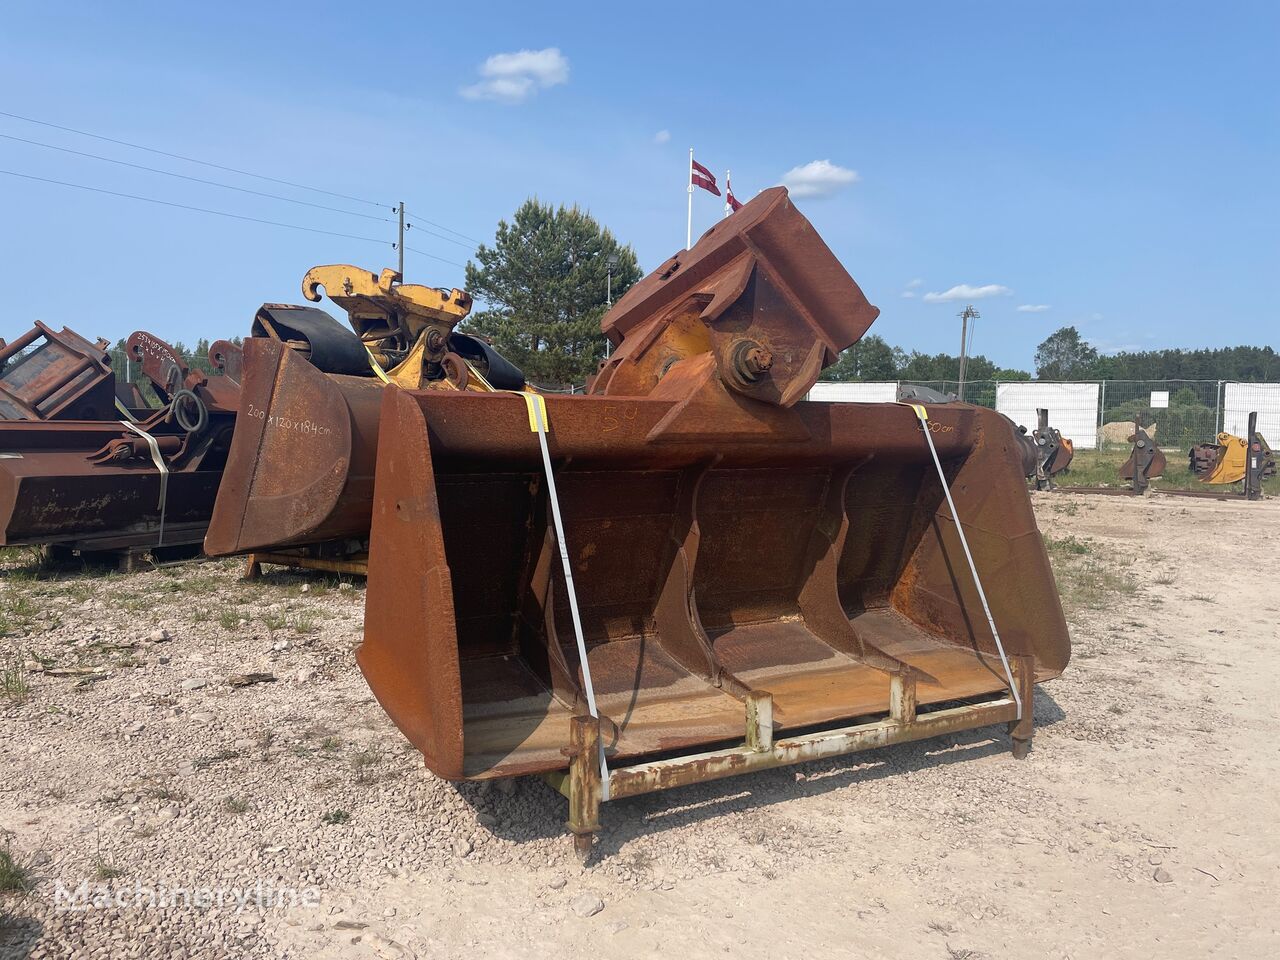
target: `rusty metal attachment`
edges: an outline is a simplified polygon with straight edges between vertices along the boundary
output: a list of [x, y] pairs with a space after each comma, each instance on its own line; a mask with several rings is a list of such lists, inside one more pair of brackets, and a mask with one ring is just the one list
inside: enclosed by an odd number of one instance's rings
[[1261, 479], [1276, 476], [1276, 462], [1274, 454], [1264, 438], [1256, 431], [1257, 411], [1249, 414], [1247, 439], [1224, 432], [1217, 435], [1217, 443], [1196, 445], [1189, 451], [1189, 464], [1193, 473], [1206, 485], [1225, 485], [1241, 483], [1244, 496], [1249, 499], [1261, 499]]
[[[436, 774], [456, 780], [548, 773], [564, 784], [579, 850], [589, 850], [603, 799], [995, 723], [1011, 723], [1016, 744], [1031, 737], [1031, 684], [1058, 676], [1069, 661], [1069, 640], [1049, 561], [1032, 512], [1015, 435], [998, 413], [958, 402], [930, 408], [923, 419], [910, 405], [800, 402], [825, 366], [866, 331], [878, 313], [781, 187], [763, 193], [630, 290], [602, 321], [615, 349], [586, 396], [547, 396], [542, 407], [510, 394], [387, 387], [368, 396], [380, 405], [364, 634], [357, 660], [377, 699]], [[310, 511], [303, 527], [333, 515], [355, 459], [345, 440], [327, 462], [329, 483], [289, 502], [281, 482], [275, 512]], [[246, 402], [257, 348], [278, 377], [301, 359], [278, 343], [246, 344]], [[318, 413], [332, 436], [352, 405], [344, 398]], [[986, 587], [984, 595], [966, 565], [969, 551]], [[1001, 643], [982, 612], [988, 603]]]
[[161, 409], [113, 408], [116, 387], [109, 368], [100, 394], [114, 399], [98, 419], [41, 421], [29, 419], [0, 422], [0, 545], [42, 544], [56, 554], [112, 553], [126, 563], [139, 549], [172, 551], [201, 543], [210, 516], [237, 412], [238, 387], [231, 379], [192, 372], [178, 354], [165, 342], [141, 330], [130, 336], [126, 347], [165, 404]]
[[1159, 447], [1143, 428], [1140, 421], [1135, 421], [1134, 433], [1128, 438], [1132, 446], [1130, 456], [1120, 467], [1118, 473], [1120, 479], [1130, 481], [1132, 492], [1140, 497], [1150, 486], [1150, 481], [1163, 475], [1164, 471], [1167, 467], [1167, 459]]
[[115, 381], [107, 351], [109, 343], [102, 339], [90, 342], [65, 326], [60, 333], [37, 321], [32, 329], [10, 343], [0, 342], [0, 420], [48, 421], [53, 420], [98, 420], [113, 417], [117, 397]]
[[[569, 814], [566, 826], [584, 863], [590, 858], [594, 835], [601, 829], [599, 820], [603, 797], [615, 800], [677, 787], [939, 736], [988, 725], [1006, 724], [1014, 757], [1021, 760], [1029, 755], [1035, 725], [1029, 710], [1019, 717], [1017, 703], [1011, 693], [991, 693], [971, 698], [966, 702], [920, 711], [917, 699], [918, 678], [909, 672], [890, 675], [887, 712], [852, 724], [775, 738], [772, 694], [756, 690], [745, 697], [745, 734], [740, 745], [610, 767], [606, 780], [596, 760], [601, 727], [592, 716], [578, 716], [570, 720], [568, 757], [570, 770], [547, 775], [548, 781], [567, 798]], [[1013, 669], [1020, 702], [1030, 703], [1036, 678], [1034, 658], [1025, 656], [1014, 659]]]
[[465, 292], [399, 283], [399, 275], [387, 269], [379, 275], [346, 264], [311, 268], [302, 280], [303, 295], [318, 302], [321, 288], [348, 314], [349, 328], [316, 307], [266, 303], [258, 312], [240, 362], [243, 414], [234, 438], [204, 549], [212, 556], [250, 553], [249, 572], [253, 576], [266, 561], [344, 572], [363, 572], [369, 534], [381, 395], [386, 384], [430, 390], [486, 392], [526, 389], [523, 375], [483, 340], [453, 330], [470, 311], [471, 299]]
[[1055, 477], [1067, 471], [1074, 454], [1074, 442], [1062, 436], [1059, 430], [1049, 425], [1049, 409], [1037, 408], [1037, 428], [1028, 435], [1025, 426], [1018, 426], [1019, 439], [1023, 446], [1023, 465], [1027, 479], [1034, 480], [1037, 490], [1056, 490]]

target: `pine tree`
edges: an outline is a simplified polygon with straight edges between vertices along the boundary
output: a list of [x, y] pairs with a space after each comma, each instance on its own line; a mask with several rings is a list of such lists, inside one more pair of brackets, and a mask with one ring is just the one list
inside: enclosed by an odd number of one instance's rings
[[495, 347], [537, 384], [580, 384], [596, 370], [606, 344], [599, 325], [606, 308], [608, 257], [613, 254], [618, 260], [612, 271], [612, 294], [615, 301], [642, 276], [632, 247], [620, 245], [610, 232], [577, 206], [554, 208], [531, 198], [517, 210], [511, 223], [500, 221], [493, 246], [481, 245], [466, 269], [466, 289], [485, 307], [468, 318], [463, 330], [490, 338]]

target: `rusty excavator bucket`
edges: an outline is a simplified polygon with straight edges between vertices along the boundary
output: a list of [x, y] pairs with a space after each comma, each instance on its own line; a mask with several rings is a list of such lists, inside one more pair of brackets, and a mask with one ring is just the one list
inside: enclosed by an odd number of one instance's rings
[[[1069, 661], [1069, 640], [1049, 561], [1033, 516], [1014, 429], [996, 412], [956, 402], [929, 406], [801, 401], [826, 365], [863, 335], [878, 313], [781, 187], [765, 191], [631, 289], [602, 321], [614, 349], [585, 396], [546, 396], [542, 405], [519, 395], [389, 387], [368, 398], [381, 406], [361, 669], [379, 701], [435, 773], [452, 780], [550, 773], [571, 799], [570, 829], [589, 839], [599, 799], [1007, 720], [1022, 743], [1030, 737], [1030, 684], [1059, 675]], [[324, 495], [332, 503], [350, 447], [345, 439]], [[962, 533], [984, 587], [997, 639], [965, 556]], [[312, 418], [344, 415], [351, 401], [337, 399]], [[300, 359], [268, 344], [278, 371]], [[609, 769], [602, 774], [592, 748], [599, 737]]]
[[265, 303], [234, 367], [241, 385], [242, 409], [204, 548], [211, 556], [250, 553], [259, 558], [361, 573], [369, 534], [380, 405], [386, 385], [429, 390], [484, 392], [525, 389], [523, 374], [482, 341], [453, 329], [470, 311], [471, 299], [465, 292], [399, 283], [399, 275], [387, 269], [379, 275], [350, 265], [313, 267], [302, 280], [305, 298], [319, 302], [321, 288], [349, 315], [350, 329], [319, 308]]

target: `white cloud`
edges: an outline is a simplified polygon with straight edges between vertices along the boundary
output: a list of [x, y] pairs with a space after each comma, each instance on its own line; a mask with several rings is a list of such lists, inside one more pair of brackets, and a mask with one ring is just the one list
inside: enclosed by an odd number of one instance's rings
[[479, 68], [481, 79], [478, 83], [461, 88], [459, 92], [465, 99], [480, 100], [492, 100], [509, 104], [519, 104], [539, 90], [566, 83], [569, 75], [569, 61], [557, 48], [547, 48], [542, 50], [527, 50], [491, 55]]
[[788, 189], [793, 197], [818, 197], [827, 196], [844, 187], [859, 181], [860, 177], [856, 171], [833, 164], [828, 160], [817, 160], [794, 168], [783, 175], [782, 182]]
[[653, 138], [654, 143], [659, 144], [664, 144], [670, 141], [671, 135], [669, 130], [663, 129], [656, 133]]
[[942, 292], [929, 292], [924, 294], [923, 298], [924, 302], [935, 303], [962, 300], [976, 300], [996, 296], [1007, 295], [1012, 292], [1008, 287], [997, 284], [990, 284], [979, 286], [973, 286], [966, 284], [960, 284]]
[[906, 290], [901, 293], [901, 297], [908, 299], [913, 299], [917, 297], [916, 293], [910, 290]]
[[1017, 312], [1032, 313], [1040, 313], [1045, 312], [1051, 309], [1049, 305], [1043, 304], [1023, 304], [1016, 307]]
[[914, 289], [922, 286], [924, 282], [922, 278], [914, 278], [906, 284], [907, 289]]

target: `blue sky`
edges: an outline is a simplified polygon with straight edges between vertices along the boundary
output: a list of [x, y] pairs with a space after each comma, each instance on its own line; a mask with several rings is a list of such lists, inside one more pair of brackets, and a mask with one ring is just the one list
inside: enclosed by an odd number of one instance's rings
[[[873, 331], [911, 350], [956, 350], [959, 312], [970, 295], [981, 313], [974, 349], [1005, 365], [1028, 367], [1036, 344], [1060, 325], [1075, 324], [1101, 349], [1276, 343], [1275, 292], [1280, 254], [1280, 4], [1153, 3], [535, 4], [149, 4], [9, 2], [0, 39], [0, 110], [373, 201], [382, 207], [298, 191], [0, 116], [0, 133], [381, 217], [396, 203], [468, 237], [483, 239], [528, 196], [584, 206], [636, 249], [647, 270], [684, 245], [687, 148], [719, 173], [728, 167], [743, 198], [818, 160], [831, 164], [799, 204], [882, 313]], [[314, 263], [395, 264], [391, 246], [221, 218], [0, 175], [0, 251], [8, 278], [2, 336], [12, 337], [36, 319], [115, 339], [141, 327], [173, 340], [244, 334], [261, 301], [298, 302], [300, 277]], [[393, 239], [394, 225], [169, 178], [0, 138], [0, 169], [364, 237]], [[408, 245], [443, 259], [407, 254], [407, 281], [459, 285], [470, 247], [430, 235], [424, 222]], [[695, 196], [695, 234], [720, 216], [719, 200]]]

